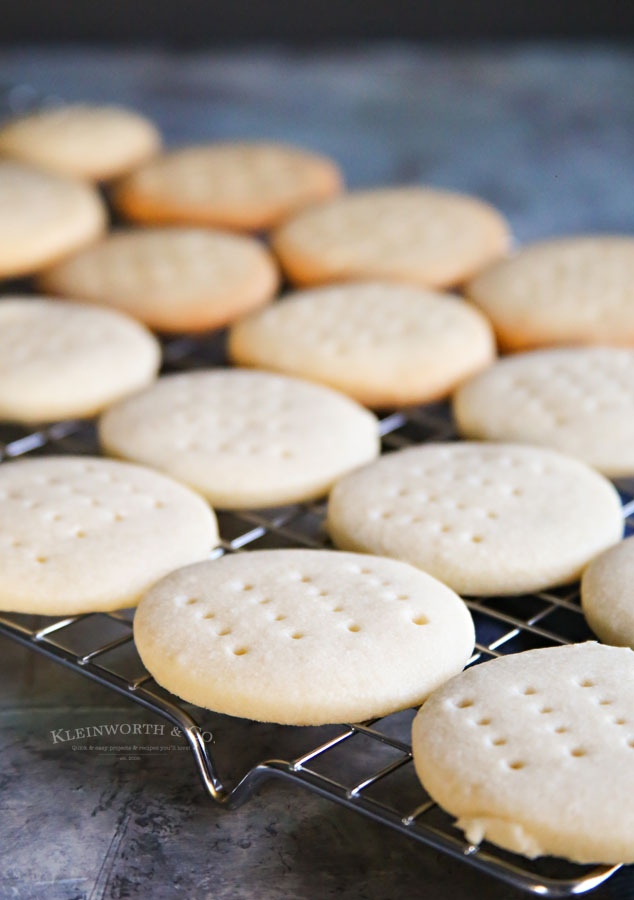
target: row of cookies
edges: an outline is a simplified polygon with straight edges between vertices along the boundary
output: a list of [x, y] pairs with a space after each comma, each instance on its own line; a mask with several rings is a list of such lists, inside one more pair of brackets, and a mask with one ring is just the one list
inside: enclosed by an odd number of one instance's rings
[[[291, 724], [362, 720], [426, 701], [414, 722], [414, 760], [424, 786], [452, 814], [473, 843], [485, 838], [530, 856], [556, 853], [581, 862], [627, 862], [634, 857], [627, 809], [634, 706], [632, 652], [591, 644], [518, 654], [459, 673], [472, 652], [475, 631], [467, 609], [455, 592], [417, 567], [381, 556], [332, 551], [276, 550], [233, 554], [171, 570], [206, 554], [218, 539], [213, 515], [199, 496], [156, 472], [118, 461], [67, 457], [8, 463], [0, 467], [0, 486], [6, 518], [2, 534], [0, 594], [22, 609], [33, 608], [34, 597], [71, 612], [73, 599], [107, 606], [118, 593], [118, 605], [132, 605], [144, 593], [134, 621], [135, 641], [145, 665], [158, 683], [189, 701], [224, 713]], [[606, 540], [610, 506], [608, 485], [581, 464], [566, 472], [571, 461], [549, 451], [514, 448], [525, 452], [524, 466], [556, 465], [555, 484], [566, 474], [564, 487], [598, 511]], [[499, 520], [508, 531], [518, 527], [502, 502]], [[416, 461], [424, 465], [438, 463], [438, 452], [462, 446], [428, 447], [433, 457]], [[530, 529], [524, 532], [528, 546], [535, 538]], [[552, 512], [561, 525], [560, 510], [557, 502]], [[583, 808], [574, 812], [579, 790]], [[407, 451], [398, 458], [410, 465]]]

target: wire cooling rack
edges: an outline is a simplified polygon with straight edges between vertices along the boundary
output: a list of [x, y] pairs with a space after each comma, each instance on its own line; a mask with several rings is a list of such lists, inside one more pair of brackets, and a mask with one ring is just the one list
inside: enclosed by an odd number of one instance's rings
[[[447, 816], [425, 794], [414, 773], [410, 742], [410, 725], [416, 710], [405, 711], [372, 722], [320, 728], [293, 729], [249, 724], [250, 744], [281, 750], [291, 733], [295, 752], [265, 759], [226, 781], [217, 761], [223, 750], [220, 740], [212, 753], [204, 739], [205, 722], [228, 745], [237, 737], [244, 722], [188, 707], [158, 686], [143, 666], [132, 641], [131, 611], [55, 618], [0, 614], [0, 632], [133, 700], [180, 728], [189, 745], [204, 786], [212, 800], [230, 809], [246, 801], [263, 779], [275, 777], [302, 785], [415, 840], [460, 859], [516, 887], [545, 897], [561, 897], [586, 892], [603, 883], [620, 867], [581, 867], [550, 858], [532, 862], [485, 844], [480, 846], [468, 845]], [[518, 651], [591, 638], [580, 609], [577, 586], [525, 596], [468, 600], [476, 626], [477, 644], [470, 665]], [[273, 509], [218, 514], [222, 542], [212, 555], [278, 547], [326, 548], [330, 544], [323, 528], [324, 501]], [[94, 423], [74, 421], [28, 430], [12, 426], [0, 427], [0, 461], [37, 454], [98, 452]], [[417, 443], [455, 438], [448, 409], [441, 404], [393, 412], [382, 419], [381, 429], [385, 451]], [[224, 338], [220, 335], [212, 339], [178, 338], [164, 344], [165, 369], [176, 370], [221, 364], [224, 360]], [[621, 484], [627, 530], [634, 531], [634, 484]]]

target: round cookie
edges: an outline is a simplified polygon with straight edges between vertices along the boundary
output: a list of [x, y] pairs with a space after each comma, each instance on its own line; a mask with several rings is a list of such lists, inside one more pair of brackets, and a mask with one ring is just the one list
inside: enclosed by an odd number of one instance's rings
[[496, 659], [468, 669], [435, 692], [425, 703], [413, 723], [413, 753], [417, 774], [429, 795], [454, 817], [470, 843], [477, 844], [484, 839], [531, 858], [547, 855], [561, 856], [580, 863], [623, 863], [634, 862], [634, 812], [630, 799], [634, 783], [634, 731], [634, 656], [631, 650], [590, 643], [533, 650]]
[[145, 387], [155, 379], [160, 363], [160, 347], [155, 338], [138, 323], [118, 312], [55, 299], [36, 297], [8, 297], [0, 299], [0, 419], [27, 423], [53, 421], [65, 418], [91, 416], [128, 394]]
[[375, 458], [380, 450], [377, 418], [350, 399], [327, 388], [283, 376], [258, 371], [214, 369], [161, 377], [154, 386], [110, 408], [99, 421], [99, 436], [105, 451], [159, 468], [201, 492], [216, 506], [227, 508], [261, 507], [297, 502], [323, 495], [341, 475]]
[[128, 313], [153, 328], [167, 332], [194, 332], [220, 327], [270, 300], [277, 289], [278, 275], [274, 261], [266, 249], [255, 239], [204, 229], [165, 228], [114, 233], [99, 243], [47, 270], [40, 278], [40, 284], [45, 291], [113, 307]]
[[114, 202], [121, 213], [130, 219], [149, 224], [167, 223], [210, 225], [239, 230], [254, 230], [270, 228], [304, 206], [329, 197], [339, 192], [342, 185], [342, 177], [336, 165], [330, 159], [296, 148], [277, 144], [253, 142], [249, 143], [221, 143], [183, 148], [164, 155], [149, 162], [121, 182], [115, 191]]
[[549, 240], [525, 247], [509, 259], [499, 262], [475, 277], [467, 286], [467, 295], [480, 306], [492, 322], [502, 347], [511, 351], [560, 344], [605, 344], [634, 346], [634, 236], [576, 236]]
[[170, 479], [142, 467], [100, 458], [72, 456], [47, 457], [3, 463], [0, 467], [0, 609], [13, 612], [60, 615], [111, 610], [134, 605], [151, 585], [175, 568], [204, 558], [219, 541], [213, 512], [198, 495]]
[[491, 596], [527, 593], [575, 581], [588, 561], [621, 538], [624, 526], [617, 491], [605, 478], [581, 462], [550, 450], [522, 445], [463, 443], [421, 445], [394, 452], [338, 481], [331, 493], [328, 506], [328, 527], [334, 542], [339, 548], [399, 558], [423, 569], [461, 594]]
[[591, 562], [584, 572], [581, 585], [581, 598], [584, 615], [591, 629], [604, 643], [620, 646], [634, 647], [634, 536], [607, 550]]
[[96, 239], [106, 230], [106, 208], [94, 187], [8, 160], [0, 160], [0, 278], [16, 277], [29, 274], [75, 251]]
[[451, 590], [413, 567], [390, 560], [331, 551], [290, 549], [241, 553], [189, 566], [170, 575], [145, 594], [134, 617], [134, 638], [143, 663], [161, 686], [190, 702], [230, 715], [293, 725], [311, 725], [366, 720], [418, 704], [434, 689], [462, 670], [474, 647], [474, 628], [468, 609]]
[[352, 396], [361, 403], [375, 407], [422, 403], [445, 396], [461, 381], [490, 364], [496, 352], [491, 329], [487, 321], [477, 310], [458, 298], [437, 294], [419, 287], [393, 283], [358, 283], [332, 286], [301, 292], [240, 321], [230, 331], [229, 352], [236, 363], [284, 372], [324, 383]]
[[456, 285], [502, 255], [510, 245], [508, 227], [502, 216], [490, 206], [474, 197], [428, 188], [411, 187], [360, 191], [314, 206], [289, 219], [274, 233], [273, 246], [290, 280], [301, 286], [335, 281], [378, 279], [405, 281], [432, 288], [442, 288]]
[[513, 441], [547, 445], [581, 459], [611, 477], [634, 475], [634, 350], [609, 347], [570, 348], [541, 350], [505, 358], [461, 387], [454, 396], [453, 409], [460, 433], [466, 437], [490, 440]]
[[153, 124], [142, 116], [129, 110], [112, 106], [91, 106], [78, 104], [42, 110], [8, 122], [0, 130], [0, 153], [63, 175], [97, 181], [108, 179], [124, 174], [157, 152], [162, 140]]

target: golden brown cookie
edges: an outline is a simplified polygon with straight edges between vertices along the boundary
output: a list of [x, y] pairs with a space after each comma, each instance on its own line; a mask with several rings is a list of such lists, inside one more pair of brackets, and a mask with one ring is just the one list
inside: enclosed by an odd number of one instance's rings
[[153, 155], [159, 150], [161, 143], [160, 135], [154, 125], [146, 118], [129, 110], [112, 106], [92, 106], [78, 104], [42, 110], [9, 122], [0, 129], [0, 153], [60, 174], [87, 180], [100, 181], [122, 175]]
[[269, 143], [220, 143], [185, 148], [156, 158], [120, 182], [114, 193], [114, 203], [122, 214], [131, 220], [151, 224], [170, 223], [219, 226], [237, 230], [256, 230], [270, 228], [306, 205], [330, 197], [341, 189], [342, 177], [335, 163], [324, 157], [296, 148]]
[[477, 198], [429, 188], [410, 187], [370, 190], [353, 193], [322, 203], [297, 214], [282, 225], [274, 234], [273, 245], [290, 280], [299, 285], [307, 285], [346, 280], [384, 279], [410, 282], [427, 287], [443, 288], [458, 284], [501, 256], [509, 246], [509, 231], [506, 221], [495, 209]]
[[488, 268], [467, 285], [467, 295], [480, 306], [492, 322], [502, 347], [510, 351], [565, 344], [604, 344], [634, 346], [634, 235], [570, 237], [548, 240], [525, 247], [512, 257]]
[[106, 210], [98, 192], [91, 186], [10, 160], [1, 160], [0, 165], [0, 278], [16, 277], [30, 274], [85, 246], [100, 236], [106, 228]]
[[40, 280], [45, 291], [110, 306], [126, 312], [155, 329], [168, 332], [202, 331], [222, 326], [270, 300], [277, 289], [278, 275], [274, 260], [265, 248], [253, 238], [204, 229], [172, 228], [117, 232], [97, 244], [44, 272]]

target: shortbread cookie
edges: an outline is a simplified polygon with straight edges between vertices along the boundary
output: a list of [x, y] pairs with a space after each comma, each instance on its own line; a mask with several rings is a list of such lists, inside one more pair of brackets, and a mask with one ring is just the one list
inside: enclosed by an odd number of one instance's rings
[[265, 229], [277, 224], [290, 214], [311, 203], [330, 197], [341, 189], [342, 180], [338, 168], [330, 159], [296, 148], [268, 143], [219, 143], [180, 149], [152, 160], [122, 181], [115, 192], [114, 201], [119, 210], [130, 219], [146, 223], [169, 223], [210, 225], [239, 230]]
[[121, 462], [89, 457], [70, 456], [41, 458], [3, 463], [0, 467], [0, 609], [15, 612], [60, 615], [109, 610], [135, 605], [142, 594], [155, 582], [174, 569], [205, 557], [218, 541], [215, 516], [205, 502], [191, 490], [151, 470]]
[[360, 283], [324, 287], [299, 293], [243, 320], [232, 328], [229, 344], [230, 355], [237, 363], [285, 372], [327, 384], [348, 394], [366, 405], [380, 407], [427, 402], [445, 396], [461, 381], [490, 364], [496, 352], [491, 329], [487, 321], [477, 310], [458, 298], [442, 295], [414, 286], [391, 283]]
[[583, 611], [590, 628], [603, 642], [614, 645], [634, 647], [634, 536], [609, 549], [593, 560], [584, 572], [581, 588], [581, 596]]
[[189, 566], [164, 578], [142, 600], [135, 616], [134, 638], [144, 664], [160, 685], [188, 701], [230, 715], [294, 725], [313, 725], [366, 720], [418, 704], [434, 689], [462, 670], [474, 647], [474, 627], [467, 607], [450, 589], [413, 567], [390, 560], [329, 551], [291, 549], [243, 553]]
[[17, 162], [0, 160], [0, 278], [15, 277], [29, 274], [75, 251], [96, 239], [104, 232], [106, 225], [105, 207], [97, 191], [93, 187], [30, 167]]
[[582, 347], [535, 351], [506, 358], [461, 387], [454, 397], [454, 413], [460, 432], [466, 437], [547, 445], [577, 457], [612, 477], [634, 474], [634, 350], [608, 347], [596, 348]]
[[634, 345], [634, 236], [574, 237], [544, 241], [522, 249], [513, 257], [489, 267], [467, 285], [467, 293], [490, 317], [503, 349], [517, 350], [560, 344], [591, 344]]
[[222, 326], [271, 299], [277, 287], [278, 275], [274, 260], [256, 239], [203, 229], [167, 228], [115, 233], [104, 240], [43, 273], [40, 282], [44, 290], [120, 309], [156, 329], [168, 332], [200, 331]]
[[218, 369], [165, 376], [149, 389], [112, 407], [100, 418], [99, 433], [103, 447], [112, 454], [146, 463], [170, 474], [206, 495], [215, 506], [231, 508], [267, 506], [296, 502], [324, 495], [337, 478], [377, 457], [379, 449], [378, 422], [373, 415], [348, 398], [329, 389], [292, 378], [256, 371]]
[[328, 526], [334, 542], [339, 548], [395, 557], [414, 564], [454, 588], [459, 594], [504, 595], [535, 591], [575, 581], [588, 561], [621, 538], [623, 529], [620, 499], [614, 487], [602, 476], [579, 461], [550, 450], [520, 445], [467, 443], [429, 444], [394, 452], [339, 481], [329, 497]]
[[42, 110], [11, 121], [0, 128], [0, 153], [61, 174], [88, 180], [100, 181], [124, 174], [157, 152], [161, 143], [160, 135], [149, 120], [129, 110], [112, 106], [89, 106], [80, 104]]
[[155, 379], [160, 363], [160, 346], [154, 337], [135, 321], [114, 310], [100, 309], [74, 302], [36, 297], [8, 297], [0, 300], [0, 419], [29, 423], [93, 415], [124, 396], [145, 387]]
[[496, 210], [474, 197], [426, 188], [411, 187], [356, 192], [315, 206], [293, 217], [274, 234], [274, 247], [290, 280], [299, 285], [306, 285], [345, 280], [385, 279], [411, 282], [427, 287], [444, 287], [456, 285], [502, 255], [507, 249], [510, 240], [507, 224]]
[[533, 650], [501, 658], [468, 669], [435, 692], [423, 706], [413, 723], [413, 752], [417, 775], [433, 799], [454, 816], [470, 843], [477, 844], [485, 839], [531, 858], [546, 855], [562, 856], [579, 863], [634, 863], [634, 810], [630, 801], [634, 784], [634, 734], [634, 655], [631, 650], [590, 643]]

